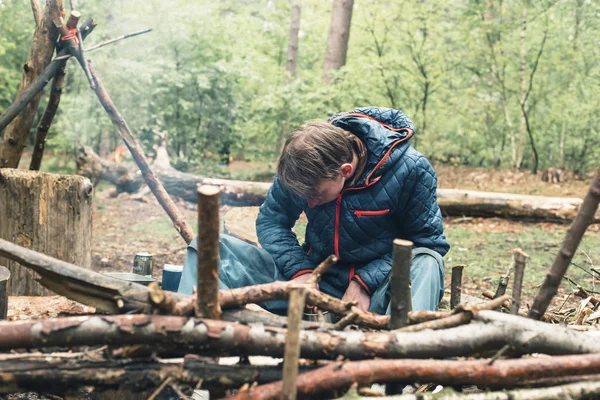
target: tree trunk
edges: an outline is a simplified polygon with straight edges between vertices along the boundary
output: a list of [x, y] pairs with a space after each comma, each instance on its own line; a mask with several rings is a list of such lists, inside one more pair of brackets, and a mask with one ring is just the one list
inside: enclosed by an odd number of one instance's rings
[[289, 31], [289, 39], [287, 55], [286, 70], [288, 74], [287, 81], [289, 82], [295, 78], [296, 74], [296, 70], [298, 50], [299, 34], [301, 14], [300, 0], [292, 0], [291, 9], [291, 19]]
[[[522, 12], [522, 21], [520, 35], [520, 62], [521, 84], [520, 104], [524, 104], [527, 94], [527, 58], [526, 37], [527, 15], [527, 4], [525, 0]], [[520, 168], [523, 160], [524, 152], [524, 144], [526, 129], [526, 118], [524, 113], [521, 113], [521, 120], [519, 130], [518, 144], [515, 165], [516, 168]]]
[[330, 72], [336, 70], [345, 64], [346, 60], [354, 0], [333, 0], [332, 16], [325, 57], [323, 79], [323, 83], [329, 83], [331, 79]]
[[[53, 18], [61, 13], [63, 8], [62, 0], [48, 0], [44, 9], [40, 20], [35, 29], [28, 58], [24, 66], [24, 70], [16, 98], [37, 79], [39, 75], [51, 61], [58, 35], [58, 31], [53, 23]], [[41, 95], [37, 94], [6, 128], [0, 148], [0, 167], [17, 168], [35, 116]]]
[[[12, 169], [0, 169], [0, 238], [43, 253], [61, 260], [74, 263], [87, 268], [91, 268], [92, 186], [89, 180], [80, 176], [66, 176]], [[34, 280], [36, 274], [12, 261], [0, 259], [0, 264], [8, 266], [12, 277], [9, 282], [9, 295], [45, 295], [51, 293]]]

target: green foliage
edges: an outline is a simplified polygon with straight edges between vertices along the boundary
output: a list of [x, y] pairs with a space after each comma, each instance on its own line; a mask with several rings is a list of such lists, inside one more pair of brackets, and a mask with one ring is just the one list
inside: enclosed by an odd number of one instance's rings
[[[526, 39], [526, 88], [534, 77], [526, 105], [531, 131], [539, 154], [540, 168], [563, 166], [582, 173], [595, 167], [600, 156], [599, 114], [600, 52], [600, 3], [581, 0], [525, 2], [521, 0], [487, 1], [476, 0], [371, 2], [355, 0], [347, 63], [333, 74], [332, 84], [322, 84], [323, 60], [331, 16], [331, 2], [308, 0], [303, 2], [296, 78], [288, 82], [285, 69], [291, 6], [288, 0], [227, 0], [219, 2], [182, 0], [132, 2], [112, 0], [80, 4], [83, 17], [93, 16], [100, 24], [88, 40], [88, 46], [121, 34], [149, 27], [153, 33], [123, 41], [88, 54], [113, 100], [150, 155], [158, 140], [155, 131], [166, 131], [172, 163], [183, 170], [219, 173], [229, 159], [274, 161], [287, 134], [301, 123], [360, 106], [375, 105], [403, 109], [418, 126], [413, 144], [435, 162], [484, 166], [514, 166], [511, 136], [515, 136], [515, 148], [523, 137], [523, 167], [532, 167], [531, 145], [522, 124], [520, 101], [522, 95], [521, 50], [521, 18], [524, 4], [528, 4]], [[100, 152], [111, 152], [121, 141], [88, 85], [79, 66], [71, 60], [62, 102], [49, 136], [48, 148], [63, 152], [70, 151], [80, 142], [90, 145]], [[0, 0], [0, 111], [13, 101], [28, 52], [33, 23], [28, 0]], [[546, 43], [537, 63], [536, 61], [546, 31]], [[46, 104], [46, 94], [40, 103], [40, 111]]]

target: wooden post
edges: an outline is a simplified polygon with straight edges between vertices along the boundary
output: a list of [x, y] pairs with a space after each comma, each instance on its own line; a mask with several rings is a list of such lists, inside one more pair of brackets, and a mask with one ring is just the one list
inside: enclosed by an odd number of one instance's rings
[[398, 329], [410, 324], [408, 315], [412, 308], [410, 277], [411, 259], [411, 255], [413, 244], [411, 241], [396, 239], [393, 242], [393, 260], [391, 284], [391, 329]]
[[451, 283], [451, 293], [450, 304], [451, 310], [455, 308], [461, 303], [462, 283], [462, 274], [464, 265], [457, 265], [452, 268]]
[[512, 294], [511, 314], [517, 315], [520, 307], [520, 303], [523, 279], [526, 262], [528, 255], [520, 249], [516, 249], [513, 251], [514, 261], [514, 278]]
[[8, 302], [8, 298], [7, 285], [10, 278], [10, 271], [6, 267], [0, 266], [0, 320], [7, 320]]
[[214, 319], [219, 319], [222, 313], [219, 302], [219, 271], [220, 259], [219, 252], [220, 246], [219, 241], [220, 229], [219, 220], [220, 190], [217, 186], [204, 185], [199, 187], [198, 192], [198, 234], [197, 239], [198, 255], [197, 272], [198, 278], [196, 312], [196, 316]]
[[[58, 259], [87, 268], [91, 268], [92, 198], [93, 188], [89, 179], [79, 176], [68, 176], [13, 169], [0, 169], [0, 238]], [[8, 285], [8, 295], [24, 295], [33, 296], [54, 294], [35, 281], [36, 274], [14, 262], [0, 257], [0, 264], [7, 266], [12, 275]]]
[[300, 341], [299, 337], [302, 324], [302, 317], [305, 304], [306, 290], [304, 287], [293, 287], [291, 290], [288, 305], [288, 327], [285, 347], [283, 371], [283, 377], [282, 400], [295, 400], [297, 396], [296, 380], [298, 375], [298, 365], [300, 353]]
[[507, 287], [509, 282], [509, 276], [508, 274], [500, 277], [500, 278], [497, 289], [493, 297], [494, 299], [503, 296], [506, 292]]

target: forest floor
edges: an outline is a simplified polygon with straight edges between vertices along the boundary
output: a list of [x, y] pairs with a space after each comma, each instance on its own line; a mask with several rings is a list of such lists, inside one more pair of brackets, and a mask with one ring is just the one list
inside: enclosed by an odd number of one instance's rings
[[[548, 223], [533, 223], [493, 218], [444, 218], [446, 235], [452, 247], [446, 258], [446, 287], [448, 292], [451, 266], [462, 264], [466, 265], [463, 275], [465, 284], [464, 293], [480, 297], [484, 290], [495, 291], [499, 278], [508, 271], [512, 264], [512, 248], [522, 248], [530, 257], [524, 280], [524, 304], [529, 305], [559, 249], [569, 225]], [[165, 213], [153, 198], [148, 202], [133, 201], [125, 193], [113, 198], [111, 186], [101, 183], [96, 189], [94, 200], [93, 233], [93, 269], [102, 272], [131, 272], [134, 254], [145, 251], [153, 255], [155, 261], [154, 278], [160, 279], [164, 263], [182, 265], [185, 258], [185, 244], [173, 227]], [[475, 168], [436, 166], [439, 177], [439, 186], [443, 188], [456, 188], [552, 196], [584, 197], [591, 179], [578, 180], [570, 179], [560, 184], [548, 184], [528, 172]], [[572, 266], [567, 274], [569, 278], [591, 291], [596, 291], [596, 281], [590, 267], [600, 266], [600, 225], [591, 225], [574, 259], [576, 266]], [[196, 229], [196, 205], [179, 200], [175, 200], [192, 227]], [[574, 284], [565, 282], [554, 304], [559, 305], [568, 297]], [[570, 296], [565, 309], [575, 306], [580, 299]], [[226, 213], [231, 207], [223, 206], [222, 214]], [[232, 171], [241, 166], [233, 164]], [[304, 228], [299, 226], [297, 230], [300, 234]], [[508, 293], [513, 286], [510, 281]], [[243, 169], [247, 170], [249, 166], [244, 164]]]

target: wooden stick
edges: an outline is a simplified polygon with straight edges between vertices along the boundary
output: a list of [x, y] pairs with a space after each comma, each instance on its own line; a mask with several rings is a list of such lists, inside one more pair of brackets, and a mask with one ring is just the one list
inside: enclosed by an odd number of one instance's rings
[[300, 332], [306, 296], [306, 288], [302, 286], [298, 286], [291, 289], [288, 305], [288, 328], [284, 353], [282, 400], [296, 400], [296, 381], [298, 374], [298, 370], [300, 351]]
[[509, 280], [509, 275], [504, 275], [500, 277], [497, 289], [495, 293], [494, 298], [497, 298], [504, 295], [506, 292]]
[[546, 278], [534, 300], [533, 305], [529, 312], [528, 317], [540, 320], [545, 313], [552, 299], [557, 292], [561, 281], [567, 270], [582, 238], [587, 228], [592, 222], [600, 200], [600, 167], [596, 174], [573, 223], [568, 230], [559, 252], [556, 257], [550, 270], [546, 276]]
[[219, 232], [220, 228], [219, 221], [220, 195], [220, 190], [217, 186], [203, 185], [198, 190], [198, 230], [197, 245], [198, 249], [197, 274], [198, 279], [197, 290], [197, 300], [195, 312], [197, 317], [205, 317], [215, 319], [219, 319], [222, 314], [219, 302], [219, 269], [220, 261], [219, 252], [220, 248], [219, 237]]
[[512, 293], [512, 302], [510, 311], [512, 315], [517, 315], [519, 311], [524, 273], [525, 268], [528, 255], [520, 249], [516, 249], [513, 251], [514, 261], [514, 277]]
[[[532, 378], [560, 377], [566, 375], [584, 375], [600, 371], [600, 354], [565, 356], [511, 360], [500, 360], [491, 365], [486, 360], [464, 361], [434, 360], [371, 360], [348, 362], [333, 362], [322, 368], [300, 375], [297, 382], [298, 394], [305, 397], [313, 397], [322, 392], [348, 388], [353, 384], [368, 385], [377, 382], [434, 382], [446, 385], [501, 385], [508, 387]], [[281, 398], [282, 381], [255, 387], [226, 399], [233, 400], [252, 399], [273, 400]]]
[[453, 309], [457, 307], [461, 303], [462, 283], [462, 273], [465, 266], [463, 265], [457, 265], [452, 268], [451, 285], [451, 289], [450, 308]]
[[315, 269], [311, 274], [310, 279], [305, 283], [310, 286], [318, 287], [318, 283], [324, 273], [328, 271], [339, 259], [333, 254], [329, 256], [320, 264]]
[[411, 255], [413, 243], [409, 241], [396, 238], [393, 242], [393, 259], [391, 285], [391, 317], [390, 324], [392, 329], [397, 329], [409, 325], [409, 313], [412, 307], [410, 279]]
[[5, 266], [0, 266], [0, 320], [7, 320], [8, 302], [8, 293], [7, 289], [8, 281], [10, 278], [10, 271]]
[[90, 72], [94, 80], [96, 87], [94, 91], [108, 114], [114, 126], [123, 139], [133, 158], [140, 169], [145, 181], [161, 205], [173, 222], [175, 228], [180, 234], [187, 245], [191, 242], [194, 236], [193, 231], [166, 191], [163, 186], [149, 166], [142, 149], [138, 141], [133, 135], [126, 122], [112, 101], [99, 78], [95, 72], [91, 62], [88, 62]]
[[510, 298], [510, 297], [506, 295], [496, 299], [495, 299], [478, 307], [477, 306], [469, 307], [459, 307], [454, 309], [458, 312], [457, 313], [446, 317], [417, 324], [408, 326], [393, 331], [395, 332], [416, 332], [428, 329], [434, 330], [445, 329], [469, 323], [480, 310], [491, 310], [496, 309], [504, 305]]
[[65, 85], [66, 65], [64, 65], [57, 70], [54, 76], [49, 98], [48, 103], [39, 123], [32, 157], [29, 168], [31, 170], [39, 170], [40, 168], [45, 148], [45, 145], [49, 129], [59, 106], [63, 89]]

